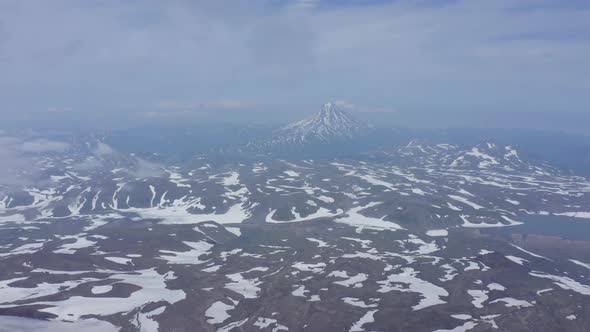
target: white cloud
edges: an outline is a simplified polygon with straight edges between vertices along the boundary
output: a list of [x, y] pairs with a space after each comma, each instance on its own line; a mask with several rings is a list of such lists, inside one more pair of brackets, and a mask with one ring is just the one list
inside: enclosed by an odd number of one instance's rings
[[244, 102], [239, 101], [235, 100], [221, 100], [223, 101], [216, 102], [209, 104], [209, 107], [213, 108], [230, 109], [241, 109], [247, 106]]
[[590, 55], [588, 10], [555, 6], [536, 7], [536, 2], [515, 0], [485, 1], [461, 0], [430, 6], [404, 1], [371, 5], [319, 6], [317, 1], [306, 0], [290, 2], [305, 10], [295, 10], [266, 1], [228, 1], [104, 2], [92, 5], [64, 0], [37, 2], [6, 0], [0, 14], [4, 35], [0, 58], [0, 85], [10, 87], [0, 91], [4, 115], [15, 115], [22, 109], [47, 109], [47, 105], [66, 105], [69, 113], [81, 113], [130, 104], [154, 118], [162, 113], [154, 105], [159, 99], [182, 100], [191, 105], [202, 106], [209, 100], [248, 100], [248, 104], [318, 104], [336, 94], [365, 104], [439, 107], [450, 104], [467, 107], [477, 103], [548, 109], [554, 107], [587, 109], [586, 89], [590, 84], [590, 69], [586, 64]]
[[160, 164], [153, 162], [137, 157], [136, 158], [136, 163], [135, 168], [127, 170], [129, 171], [127, 172], [138, 178], [142, 178], [157, 177], [162, 176], [164, 173], [162, 166]]
[[37, 139], [25, 140], [11, 136], [0, 136], [0, 187], [7, 187], [20, 186], [29, 184], [32, 180], [40, 171], [36, 164], [37, 159], [34, 155], [40, 153], [46, 153], [63, 152], [70, 146], [66, 143], [44, 139]]
[[321, 0], [296, 0], [290, 7], [290, 8], [295, 9], [311, 9], [317, 7], [320, 1]]
[[388, 108], [382, 107], [377, 107], [362, 105], [358, 105], [348, 101], [342, 100], [337, 100], [333, 102], [339, 107], [344, 110], [355, 112], [368, 113], [394, 113], [399, 112], [395, 108], [389, 107]]
[[69, 144], [65, 143], [66, 142], [53, 141], [45, 139], [37, 139], [35, 140], [31, 140], [23, 142], [21, 147], [22, 151], [27, 152], [35, 153], [52, 152], [63, 152], [69, 148]]
[[104, 157], [117, 154], [117, 151], [107, 144], [102, 142], [97, 142], [93, 149], [92, 150], [93, 154], [97, 156], [98, 157]]

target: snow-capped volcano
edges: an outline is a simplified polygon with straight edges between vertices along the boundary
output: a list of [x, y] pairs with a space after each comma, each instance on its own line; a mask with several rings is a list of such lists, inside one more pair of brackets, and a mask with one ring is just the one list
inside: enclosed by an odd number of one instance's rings
[[336, 103], [326, 103], [318, 113], [311, 117], [288, 125], [274, 132], [275, 140], [287, 143], [330, 142], [337, 140], [347, 139], [351, 139], [360, 135], [369, 127], [367, 125], [355, 119], [348, 113], [339, 108]]

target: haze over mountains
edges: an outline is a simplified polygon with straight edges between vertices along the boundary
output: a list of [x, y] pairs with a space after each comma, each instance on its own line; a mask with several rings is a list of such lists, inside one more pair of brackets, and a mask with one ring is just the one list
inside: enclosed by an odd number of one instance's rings
[[[307, 157], [320, 158], [343, 156], [359, 156], [366, 152], [394, 145], [403, 145], [418, 138], [427, 143], [450, 143], [465, 148], [485, 142], [498, 142], [492, 150], [502, 149], [505, 145], [515, 145], [523, 147], [527, 156], [539, 163], [549, 163], [577, 174], [590, 175], [590, 137], [538, 131], [464, 128], [442, 129], [414, 129], [401, 126], [378, 126], [366, 120], [363, 113], [353, 114], [342, 109], [337, 102], [330, 102], [325, 104], [314, 114], [304, 119], [292, 122], [283, 126], [251, 127], [244, 131], [244, 127], [237, 127], [242, 136], [222, 148], [225, 155], [237, 154], [244, 158], [253, 155], [267, 155], [284, 158], [303, 158]], [[490, 153], [500, 157], [506, 151], [494, 151]], [[466, 163], [471, 158], [467, 156]]]

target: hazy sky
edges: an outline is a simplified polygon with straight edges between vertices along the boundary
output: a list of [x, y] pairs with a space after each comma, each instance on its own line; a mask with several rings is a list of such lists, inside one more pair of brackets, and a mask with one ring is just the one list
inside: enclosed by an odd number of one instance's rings
[[327, 100], [342, 100], [354, 110], [373, 114], [435, 112], [440, 116], [462, 113], [483, 120], [487, 114], [502, 112], [532, 112], [558, 114], [569, 112], [590, 114], [590, 1], [496, 0], [437, 1], [309, 0], [292, 1], [280, 0], [223, 1], [137, 0], [118, 1], [81, 0], [0, 0], [0, 114], [6, 123], [60, 119], [64, 121], [81, 121], [99, 118], [145, 121], [182, 121], [187, 118], [204, 118], [258, 117], [262, 114], [291, 118], [313, 111]]

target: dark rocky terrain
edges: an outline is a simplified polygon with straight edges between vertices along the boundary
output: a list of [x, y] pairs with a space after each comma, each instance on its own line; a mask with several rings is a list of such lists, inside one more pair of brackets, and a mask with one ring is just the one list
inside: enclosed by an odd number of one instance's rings
[[523, 160], [515, 147], [486, 143], [471, 147], [416, 142], [397, 148], [384, 148], [353, 159], [285, 160], [264, 157], [256, 161], [222, 161], [202, 156], [182, 164], [174, 165], [118, 152], [102, 142], [78, 150], [35, 157], [38, 172], [33, 186], [4, 188], [0, 202], [0, 330], [193, 331], [407, 331], [556, 331], [585, 331], [590, 321], [590, 252], [582, 246], [560, 250], [518, 237], [495, 231], [520, 225], [523, 216], [547, 215], [589, 218], [590, 183], [584, 178], [564, 174], [557, 169]]
[[[130, 152], [111, 146], [112, 133], [85, 135], [68, 144], [41, 139], [23, 141], [29, 147], [19, 156], [17, 138], [2, 138], [15, 168], [5, 171], [0, 188], [0, 331], [468, 331], [585, 331], [590, 321], [590, 203], [590, 181], [532, 158], [514, 146], [488, 141], [473, 145], [413, 140], [402, 145], [376, 140], [373, 129], [328, 103], [314, 117], [292, 124], [249, 143], [182, 158], [171, 158], [165, 153]], [[126, 138], [120, 145], [131, 147], [139, 143]], [[372, 148], [358, 142], [371, 141]]]

